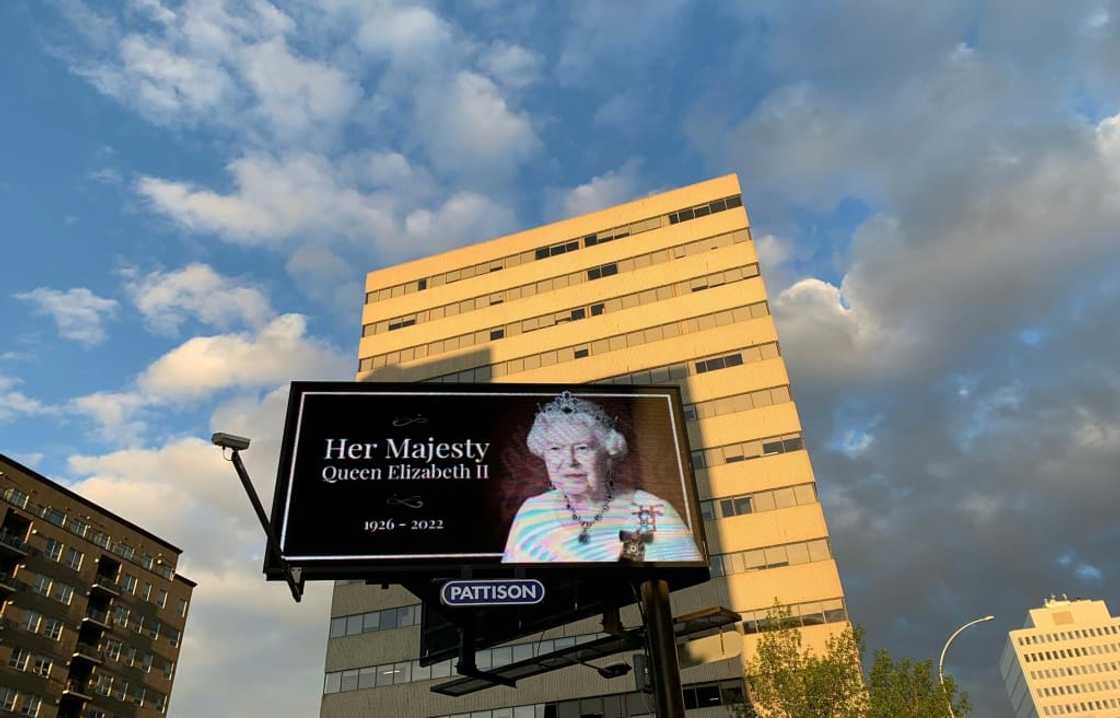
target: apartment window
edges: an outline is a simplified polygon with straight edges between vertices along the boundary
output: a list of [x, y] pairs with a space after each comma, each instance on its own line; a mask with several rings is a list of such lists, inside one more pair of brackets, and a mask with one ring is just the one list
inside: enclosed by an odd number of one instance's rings
[[51, 583], [49, 578], [41, 575], [37, 575], [30, 585], [33, 592], [45, 596], [49, 595]]
[[60, 620], [54, 619], [45, 619], [43, 626], [43, 635], [44, 635], [53, 640], [57, 641], [61, 639], [63, 628], [63, 624]]
[[605, 303], [598, 303], [590, 306], [590, 312], [592, 316], [597, 316], [603, 314], [605, 309]]
[[109, 549], [111, 545], [111, 540], [109, 536], [103, 532], [95, 529], [91, 529], [88, 537], [91, 542], [102, 547], [102, 548]]
[[589, 352], [588, 348], [585, 347], [574, 350], [574, 358], [578, 359], [579, 358], [584, 358], [589, 356]]
[[188, 609], [188, 599], [179, 599], [178, 606], [178, 614], [182, 617], [186, 617]]
[[29, 502], [29, 495], [14, 487], [10, 487], [5, 489], [3, 495], [6, 500], [13, 504], [22, 508], [26, 508]]
[[32, 672], [40, 676], [49, 678], [53, 664], [53, 662], [49, 657], [43, 656], [35, 656], [32, 662]]
[[65, 523], [65, 513], [51, 507], [44, 507], [42, 513], [43, 518], [56, 526], [63, 527]]
[[126, 559], [131, 560], [135, 554], [135, 548], [123, 542], [119, 542], [113, 546], [112, 551]]
[[36, 612], [32, 611], [25, 611], [23, 622], [20, 624], [24, 630], [33, 633], [38, 633], [42, 620], [42, 616]]
[[20, 670], [26, 670], [31, 654], [23, 648], [18, 647], [14, 647], [10, 655], [8, 663], [10, 667]]
[[144, 581], [141, 596], [145, 601], [150, 601], [153, 587], [151, 583]]
[[114, 615], [113, 620], [116, 625], [122, 627], [127, 627], [129, 622], [130, 615], [130, 611], [128, 608], [121, 606], [116, 606], [114, 610]]
[[122, 586], [125, 592], [135, 594], [138, 583], [137, 577], [129, 574], [124, 574], [122, 580]]
[[490, 340], [496, 340], [504, 338], [505, 334], [503, 329], [490, 330]]
[[52, 538], [48, 538], [46, 544], [46, 555], [52, 560], [57, 562], [61, 560], [64, 546], [59, 542]]
[[18, 712], [20, 715], [32, 717], [38, 716], [41, 706], [42, 701], [40, 697], [32, 695], [23, 695], [21, 703]]
[[178, 629], [167, 625], [164, 630], [172, 647], [177, 647], [179, 644], [181, 633]]
[[64, 562], [67, 566], [76, 571], [80, 570], [84, 557], [83, 553], [72, 547], [66, 549]]
[[73, 586], [59, 582], [54, 582], [50, 593], [50, 597], [64, 604], [69, 605], [74, 592]]
[[605, 277], [616, 275], [618, 272], [618, 264], [612, 262], [595, 267], [587, 271], [588, 280], [594, 280]]
[[162, 608], [165, 608], [168, 596], [167, 590], [161, 588], [158, 591], [156, 602], [157, 605]]
[[0, 687], [0, 708], [10, 711], [14, 710], [18, 694], [15, 690], [5, 687]]

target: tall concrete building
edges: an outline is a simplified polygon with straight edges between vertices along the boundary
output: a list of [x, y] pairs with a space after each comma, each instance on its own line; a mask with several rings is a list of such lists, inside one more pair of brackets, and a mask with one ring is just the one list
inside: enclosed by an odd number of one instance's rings
[[1077, 716], [1081, 718], [1120, 718], [1120, 617], [1112, 617], [1104, 601], [1051, 599], [1045, 601], [1043, 607], [1030, 610], [1024, 628], [1011, 631], [1001, 661], [1001, 674], [1018, 718], [1036, 718], [1040, 716]]
[[[788, 608], [808, 643], [817, 645], [848, 622], [842, 587], [762, 278], [737, 177], [730, 175], [504, 237], [371, 272], [367, 277], [357, 378], [366, 381], [676, 384], [682, 388], [688, 429], [712, 561], [713, 581], [672, 595], [676, 613], [723, 605], [741, 614], [747, 655], [754, 647], [761, 620], [776, 600]], [[606, 680], [582, 665], [456, 699], [431, 693], [428, 688], [453, 672], [448, 662], [425, 668], [418, 665], [419, 613], [416, 599], [402, 590], [341, 581], [334, 588], [321, 717], [385, 715], [515, 718], [597, 715], [617, 717], [649, 714], [647, 695], [635, 693], [633, 677]], [[736, 658], [683, 670], [687, 706], [725, 714], [722, 705], [742, 699], [742, 659]], [[498, 666], [596, 638], [601, 628], [597, 619], [588, 619], [479, 653], [479, 667]], [[626, 625], [638, 623], [637, 613], [623, 612]]]
[[194, 583], [175, 571], [182, 550], [0, 453], [0, 595], [0, 715], [39, 716], [43, 718], [112, 718], [160, 716], [167, 710]]

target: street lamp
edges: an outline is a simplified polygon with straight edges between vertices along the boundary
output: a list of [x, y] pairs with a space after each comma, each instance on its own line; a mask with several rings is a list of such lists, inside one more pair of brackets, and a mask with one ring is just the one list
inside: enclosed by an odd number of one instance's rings
[[948, 650], [953, 641], [965, 630], [972, 626], [977, 624], [994, 620], [994, 616], [989, 615], [972, 621], [963, 625], [959, 628], [949, 637], [944, 646], [940, 656], [938, 668], [940, 682], [948, 704], [950, 718], [956, 718], [953, 712], [951, 698], [945, 688], [945, 679], [943, 669], [945, 657]]

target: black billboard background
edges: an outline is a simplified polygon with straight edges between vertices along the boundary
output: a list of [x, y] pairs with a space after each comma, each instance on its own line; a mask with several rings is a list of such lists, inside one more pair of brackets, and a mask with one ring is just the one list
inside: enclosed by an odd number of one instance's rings
[[[501, 554], [514, 515], [524, 500], [550, 488], [543, 462], [528, 451], [525, 440], [538, 409], [566, 389], [575, 394], [626, 394], [621, 398], [588, 396], [611, 416], [629, 444], [628, 456], [615, 467], [615, 480], [620, 486], [640, 487], [672, 503], [682, 517], [688, 517], [700, 547], [702, 534], [676, 387], [549, 385], [439, 385], [295, 382], [292, 387], [273, 512], [274, 525], [281, 526], [293, 453], [296, 463], [283, 544], [285, 556], [317, 556]], [[491, 443], [485, 463], [489, 464], [489, 479], [379, 480], [324, 482], [320, 474], [325, 463], [344, 470], [385, 464], [384, 453], [389, 439], [404, 440]], [[343, 438], [359, 444], [377, 444], [374, 461], [343, 459], [324, 460], [326, 440]], [[388, 561], [399, 566], [439, 563], [498, 564], [500, 556]], [[415, 530], [399, 525], [431, 520], [443, 520], [443, 530]], [[366, 532], [364, 522], [391, 520], [397, 528]], [[350, 560], [346, 567], [355, 572], [387, 562]], [[301, 399], [304, 403], [298, 453], [293, 447]], [[672, 393], [675, 417], [662, 398], [635, 398], [643, 395]], [[432, 462], [443, 467], [475, 463], [451, 459]], [[430, 462], [408, 459], [397, 463], [420, 467]], [[478, 396], [496, 393], [540, 394], [531, 396]], [[683, 467], [686, 485], [682, 491], [680, 471]], [[419, 498], [422, 508], [409, 508]]]

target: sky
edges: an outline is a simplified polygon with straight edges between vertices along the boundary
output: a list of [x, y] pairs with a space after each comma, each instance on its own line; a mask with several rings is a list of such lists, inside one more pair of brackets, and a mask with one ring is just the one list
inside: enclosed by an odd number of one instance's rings
[[231, 470], [205, 439], [215, 429], [252, 436], [248, 466], [268, 505], [288, 381], [353, 377], [365, 271], [731, 172], [739, 173], [853, 619], [866, 629], [869, 646], [932, 659], [957, 625], [988, 613], [998, 617], [959, 638], [947, 663], [984, 717], [1011, 718], [996, 666], [1007, 633], [1049, 594], [1103, 598], [1120, 613], [1120, 523], [1116, 517], [1120, 450], [1120, 2], [954, 2], [564, 2], [464, 0], [442, 4], [337, 0], [306, 2], [9, 0], [0, 4], [0, 213], [0, 450], [185, 548], [180, 571], [198, 583], [170, 707], [171, 716], [318, 715], [330, 588], [312, 585], [302, 605], [259, 575], [263, 537]]

